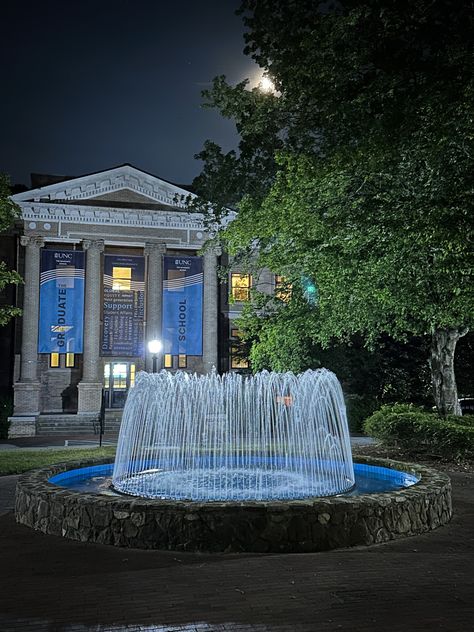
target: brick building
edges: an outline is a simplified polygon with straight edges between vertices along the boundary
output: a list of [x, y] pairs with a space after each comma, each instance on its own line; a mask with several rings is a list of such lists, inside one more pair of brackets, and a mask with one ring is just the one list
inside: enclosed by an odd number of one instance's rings
[[[5, 238], [9, 254], [26, 283], [18, 290], [17, 303], [24, 313], [12, 328], [5, 354], [12, 356], [10, 381], [14, 392], [14, 410], [10, 432], [12, 436], [46, 433], [52, 428], [90, 432], [99, 412], [104, 388], [107, 409], [120, 411], [137, 372], [152, 369], [152, 359], [146, 345], [150, 339], [163, 340], [164, 348], [158, 359], [161, 368], [204, 373], [215, 367], [219, 372], [247, 369], [247, 361], [234, 352], [238, 334], [234, 321], [248, 296], [252, 278], [238, 269], [229, 273], [228, 284], [218, 282], [217, 270], [226, 257], [214, 247], [200, 251], [207, 238], [202, 216], [188, 211], [183, 202], [188, 190], [128, 165], [74, 178], [35, 176], [32, 180], [33, 189], [11, 196], [21, 208], [22, 215], [16, 238]], [[48, 299], [47, 288], [74, 301], [68, 317], [63, 303]], [[274, 284], [273, 276], [264, 272], [259, 280], [260, 286], [272, 292]], [[174, 318], [172, 302], [179, 294], [195, 298], [181, 304]], [[229, 293], [235, 299], [229, 304]]]

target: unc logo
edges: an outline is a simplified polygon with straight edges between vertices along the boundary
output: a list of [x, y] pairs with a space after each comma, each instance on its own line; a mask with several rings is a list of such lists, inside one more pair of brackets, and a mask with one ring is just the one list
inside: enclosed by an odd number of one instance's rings
[[185, 266], [189, 266], [191, 265], [191, 261], [187, 259], [175, 259], [175, 265]]

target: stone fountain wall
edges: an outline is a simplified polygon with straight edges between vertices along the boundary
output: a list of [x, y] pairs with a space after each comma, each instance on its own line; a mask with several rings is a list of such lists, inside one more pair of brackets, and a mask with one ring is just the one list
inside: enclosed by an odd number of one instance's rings
[[211, 503], [144, 499], [113, 495], [86, 494], [58, 487], [48, 482], [50, 477], [62, 471], [94, 464], [91, 460], [40, 469], [24, 475], [18, 480], [16, 502], [16, 521], [45, 533], [83, 541], [133, 548], [212, 552], [306, 552], [379, 543], [398, 538], [420, 534], [446, 524], [452, 516], [450, 477], [430, 468], [387, 460], [357, 458], [362, 462], [410, 472], [422, 478], [418, 484], [398, 491], [356, 496], [341, 496], [294, 501], [269, 502]]

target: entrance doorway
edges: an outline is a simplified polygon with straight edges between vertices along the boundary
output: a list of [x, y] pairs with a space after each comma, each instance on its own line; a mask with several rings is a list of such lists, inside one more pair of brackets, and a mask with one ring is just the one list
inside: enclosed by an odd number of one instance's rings
[[106, 404], [106, 408], [123, 408], [127, 395], [129, 389], [134, 386], [135, 380], [135, 372], [136, 368], [134, 363], [120, 361], [118, 362], [112, 362], [104, 364], [104, 385]]

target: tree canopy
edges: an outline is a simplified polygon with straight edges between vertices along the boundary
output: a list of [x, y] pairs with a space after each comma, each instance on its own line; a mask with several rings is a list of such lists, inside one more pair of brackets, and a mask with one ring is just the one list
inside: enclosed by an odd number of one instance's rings
[[[265, 266], [296, 283], [302, 276], [315, 280], [320, 301], [302, 328], [323, 345], [360, 332], [369, 343], [384, 333], [403, 339], [410, 335], [432, 335], [431, 367], [435, 399], [441, 412], [459, 412], [453, 369], [455, 342], [473, 324], [472, 245], [474, 118], [473, 106], [474, 84], [472, 73], [474, 25], [472, 4], [441, 0], [423, 0], [410, 4], [392, 0], [344, 0], [317, 4], [311, 0], [243, 0], [241, 11], [247, 28], [246, 51], [272, 76], [277, 92], [264, 95], [242, 83], [232, 88], [220, 77], [206, 95], [208, 103], [235, 120], [241, 139], [239, 151], [226, 154], [209, 142], [200, 155], [205, 165], [195, 184], [204, 201], [214, 200], [218, 220], [226, 205], [238, 208], [238, 215], [219, 236], [231, 254], [249, 256], [257, 267]], [[291, 309], [287, 303], [273, 304], [274, 312]]]

